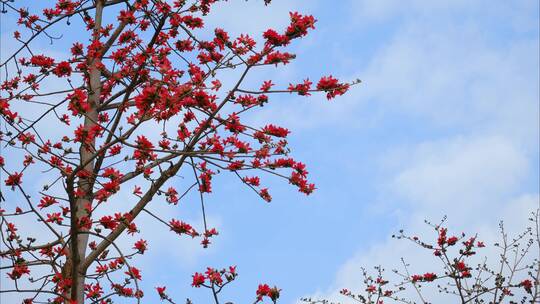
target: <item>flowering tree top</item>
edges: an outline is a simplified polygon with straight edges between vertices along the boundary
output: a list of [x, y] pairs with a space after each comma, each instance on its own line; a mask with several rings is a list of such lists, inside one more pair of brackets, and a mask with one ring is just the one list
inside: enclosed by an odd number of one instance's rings
[[[40, 11], [32, 11], [7, 0], [1, 0], [2, 12], [17, 15], [17, 29], [9, 43], [15, 50], [2, 56], [0, 68], [6, 72], [1, 84], [0, 113], [3, 123], [0, 133], [3, 154], [0, 158], [5, 201], [1, 204], [2, 259], [13, 286], [1, 292], [25, 294], [25, 303], [41, 302], [64, 303], [108, 303], [118, 297], [128, 297], [139, 303], [145, 294], [138, 284], [143, 277], [133, 258], [147, 250], [147, 240], [140, 239], [130, 248], [124, 248], [116, 242], [124, 234], [139, 234], [136, 219], [145, 212], [165, 228], [183, 237], [199, 238], [202, 246], [207, 247], [219, 232], [206, 221], [204, 197], [212, 192], [213, 175], [227, 171], [266, 201], [271, 202], [271, 196], [262, 179], [265, 175], [274, 175], [285, 179], [302, 193], [311, 194], [316, 186], [308, 180], [306, 166], [290, 156], [287, 140], [290, 130], [269, 122], [261, 126], [247, 125], [242, 122], [242, 116], [270, 102], [275, 94], [295, 94], [306, 96], [320, 91], [330, 100], [347, 92], [357, 82], [342, 82], [332, 76], [321, 76], [315, 85], [308, 79], [280, 88], [270, 79], [253, 88], [244, 86], [250, 71], [285, 66], [297, 56], [285, 50], [291, 43], [307, 35], [315, 26], [315, 17], [290, 12], [290, 24], [284, 29], [269, 29], [262, 33], [245, 33], [233, 38], [224, 28], [206, 28], [205, 20], [218, 0], [69, 0], [47, 1], [48, 7]], [[199, 191], [202, 227], [152, 212], [150, 205], [159, 196], [174, 209], [190, 191]], [[193, 286], [210, 288], [217, 304], [221, 288], [236, 277], [235, 268], [220, 270], [209, 268], [205, 273], [193, 275]], [[41, 38], [58, 43], [57, 33], [68, 32], [70, 27], [86, 29], [71, 40], [72, 36], [62, 39], [70, 46], [65, 57], [44, 54], [33, 46]], [[254, 301], [277, 300], [280, 290], [261, 283]], [[24, 232], [20, 225], [31, 221], [41, 229], [38, 235]], [[220, 78], [239, 74], [231, 87], [224, 87]], [[157, 287], [162, 300], [173, 301], [165, 293], [165, 287]], [[253, 35], [261, 35], [262, 43], [257, 43]]]

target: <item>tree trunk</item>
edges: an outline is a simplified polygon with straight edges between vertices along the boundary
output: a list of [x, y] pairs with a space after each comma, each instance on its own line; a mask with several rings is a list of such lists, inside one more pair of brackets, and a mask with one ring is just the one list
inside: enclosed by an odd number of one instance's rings
[[[78, 304], [84, 304], [84, 288], [86, 271], [82, 266], [86, 257], [86, 249], [88, 245], [89, 236], [86, 229], [79, 226], [79, 220], [86, 216], [91, 218], [90, 210], [93, 199], [93, 187], [95, 179], [94, 172], [94, 158], [96, 142], [95, 139], [87, 143], [82, 143], [79, 150], [80, 164], [89, 175], [78, 179], [77, 186], [85, 193], [83, 197], [77, 198], [73, 206], [75, 210], [71, 210], [72, 217], [75, 214], [75, 219], [71, 221], [71, 225], [72, 239], [70, 245], [70, 255], [66, 264], [68, 274], [72, 281], [71, 293], [70, 296], [72, 300], [76, 300]], [[97, 67], [101, 59], [98, 57], [89, 59], [88, 98], [89, 109], [85, 114], [84, 125], [84, 130], [88, 132], [97, 125], [98, 117], [98, 106], [100, 105], [101, 85], [101, 72]], [[102, 17], [105, 0], [97, 0], [94, 20], [95, 24], [92, 40], [98, 40], [102, 21]]]

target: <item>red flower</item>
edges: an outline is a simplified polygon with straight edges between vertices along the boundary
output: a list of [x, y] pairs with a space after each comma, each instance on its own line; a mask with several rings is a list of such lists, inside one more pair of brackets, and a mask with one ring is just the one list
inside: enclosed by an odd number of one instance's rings
[[322, 77], [319, 81], [317, 85], [317, 89], [323, 91], [327, 92], [327, 99], [331, 99], [339, 95], [342, 95], [348, 90], [349, 86], [348, 84], [339, 83], [339, 81], [335, 78], [330, 75], [331, 76]]
[[134, 267], [130, 267], [127, 269], [129, 270], [124, 273], [130, 276], [130, 277], [135, 279], [137, 280], [141, 280], [141, 277], [140, 270]]
[[275, 304], [276, 300], [280, 297], [280, 291], [281, 290], [276, 287], [271, 288], [266, 284], [259, 284], [258, 288], [256, 292], [257, 300], [257, 302], [262, 301], [262, 298], [265, 296], [269, 297]]
[[137, 136], [137, 140], [136, 141], [137, 145], [137, 149], [135, 150], [132, 157], [138, 160], [138, 165], [143, 164], [148, 160], [152, 160], [154, 159], [158, 156], [150, 150], [154, 148], [154, 147], [152, 143], [144, 136], [140, 135], [142, 136]]
[[181, 22], [182, 22], [187, 26], [192, 29], [198, 28], [202, 28], [204, 25], [204, 23], [202, 19], [198, 17], [195, 17], [188, 15], [181, 17]]
[[191, 277], [193, 277], [192, 286], [197, 288], [204, 284], [206, 279], [204, 275], [197, 272]]
[[265, 64], [275, 64], [276, 66], [280, 63], [283, 63], [284, 65], [289, 63], [292, 58], [293, 60], [296, 56], [293, 54], [286, 52], [282, 53], [278, 51], [277, 51], [269, 53], [266, 57]]
[[246, 183], [253, 186], [258, 187], [260, 184], [260, 178], [256, 176], [254, 177], [244, 177], [243, 180]]
[[114, 220], [112, 216], [103, 216], [99, 221], [101, 225], [107, 229], [114, 229], [118, 226], [118, 222], [115, 220]]
[[54, 64], [54, 59], [46, 56], [44, 55], [35, 55], [31, 57], [30, 62], [32, 64], [36, 66], [39, 66], [43, 68], [49, 68], [53, 66]]
[[142, 239], [138, 241], [134, 244], [133, 250], [134, 249], [138, 250], [139, 253], [144, 254], [144, 253], [147, 249], [147, 242], [144, 240]]
[[239, 117], [236, 113], [232, 113], [227, 120], [227, 122], [225, 126], [225, 129], [235, 134], [240, 133], [246, 130], [246, 127], [240, 123]]
[[169, 222], [170, 228], [170, 229], [178, 234], [185, 234], [189, 235], [193, 237], [197, 236], [198, 234], [191, 225], [175, 219], [173, 219]]
[[282, 46], [286, 45], [290, 42], [290, 38], [285, 35], [282, 35], [278, 33], [274, 30], [273, 29], [269, 29], [263, 33], [263, 37], [268, 41], [266, 41], [267, 45], [272, 46]]
[[445, 228], [440, 228], [439, 230], [439, 234], [437, 242], [439, 246], [443, 246], [446, 242], [446, 235], [447, 229]]
[[277, 137], [286, 137], [290, 132], [288, 129], [269, 124], [262, 129], [262, 131], [266, 134]]
[[166, 200], [168, 203], [176, 205], [177, 204], [179, 200], [178, 196], [178, 192], [172, 187], [169, 187], [166, 192], [165, 194], [166, 198]]
[[71, 52], [73, 56], [82, 55], [83, 53], [83, 45], [81, 43], [77, 42], [75, 43], [74, 43], [71, 49]]
[[18, 136], [18, 140], [22, 143], [23, 147], [25, 145], [31, 144], [29, 143], [35, 142], [35, 135], [29, 132], [25, 133], [22, 133]]
[[208, 267], [206, 273], [205, 271], [206, 276], [209, 280], [211, 283], [216, 285], [221, 286], [223, 282], [223, 280], [221, 277], [221, 273], [215, 269]]
[[80, 89], [75, 89], [73, 93], [68, 95], [67, 98], [69, 101], [68, 109], [72, 112], [72, 115], [76, 116], [82, 114], [83, 114], [90, 110], [90, 106], [87, 101], [87, 96], [86, 92]]
[[455, 264], [455, 268], [459, 271], [463, 271], [467, 269], [467, 268], [466, 264], [462, 261], [460, 261]]
[[5, 185], [7, 186], [11, 186], [13, 187], [21, 184], [22, 183], [22, 179], [23, 173], [14, 172], [14, 173], [9, 175], [7, 179], [5, 181]]
[[53, 72], [56, 76], [61, 77], [66, 76], [70, 76], [72, 71], [72, 69], [68, 61], [63, 61], [59, 63], [58, 63]]
[[107, 272], [108, 268], [108, 266], [106, 265], [98, 265], [96, 268], [96, 273], [101, 274]]
[[267, 295], [270, 291], [270, 289], [269, 285], [265, 284], [259, 284], [258, 288], [256, 292], [257, 297], [259, 300], [263, 298], [262, 297]]
[[314, 17], [310, 15], [304, 16], [296, 12], [290, 12], [291, 23], [287, 29], [286, 35], [291, 38], [295, 38], [307, 35], [307, 31], [309, 28], [314, 29], [314, 25], [316, 21]]
[[289, 85], [288, 90], [291, 92], [297, 92], [299, 95], [304, 96], [308, 96], [312, 95], [308, 92], [310, 90], [312, 83], [309, 79], [305, 79], [303, 83], [294, 85], [292, 84]]
[[340, 292], [340, 294], [345, 295], [351, 295], [351, 292], [347, 289], [341, 289]]
[[109, 155], [116, 155], [120, 153], [122, 148], [121, 145], [116, 145], [112, 146], [109, 150]]
[[455, 245], [458, 240], [459, 239], [455, 236], [451, 236], [453, 237], [448, 238], [447, 243], [449, 245]]
[[156, 287], [156, 289], [161, 299], [166, 299], [167, 297], [167, 295], [165, 293], [166, 287]]
[[270, 202], [272, 199], [271, 195], [269, 193], [267, 188], [264, 188], [260, 190], [259, 194], [266, 202]]
[[242, 34], [233, 42], [232, 47], [236, 52], [239, 55], [244, 55], [256, 45], [256, 43], [252, 38], [247, 35]]
[[274, 85], [271, 80], [267, 80], [269, 81], [264, 81], [260, 89], [260, 90], [264, 92], [268, 92], [273, 85]]
[[46, 222], [61, 224], [62, 224], [63, 220], [62, 216], [61, 218], [61, 213], [50, 213], [52, 214], [47, 214], [47, 218]]
[[110, 167], [106, 168], [105, 168], [102, 174], [102, 176], [108, 178], [112, 180], [115, 180], [120, 178], [124, 175], [120, 173], [120, 171], [114, 168]]
[[433, 273], [425, 273], [423, 276], [423, 280], [427, 282], [430, 282], [436, 279], [437, 277], [437, 275]]
[[531, 280], [527, 279], [525, 279], [519, 283], [519, 286], [523, 287], [527, 293], [532, 294], [532, 290], [533, 284]]
[[[25, 167], [29, 166], [31, 164], [35, 163], [35, 162], [32, 156], [30, 155], [25, 155], [25, 160], [24, 158], [23, 164]], [[52, 165], [54, 165], [53, 163]]]
[[259, 103], [258, 99], [251, 95], [240, 95], [235, 99], [235, 103], [239, 104], [245, 107], [246, 107], [259, 104]]
[[103, 291], [98, 282], [95, 285], [91, 284], [89, 284], [85, 286], [85, 290], [87, 293], [86, 298], [89, 299], [98, 299], [103, 293]]
[[30, 274], [30, 271], [27, 265], [22, 263], [17, 263], [19, 264], [15, 264], [15, 265], [10, 273], [8, 273], [8, 275], [12, 280], [16, 280], [22, 277], [22, 275], [26, 274]]
[[122, 10], [121, 12], [120, 10], [120, 15], [118, 16], [118, 20], [124, 23], [129, 24], [133, 24], [137, 21], [136, 20], [133, 12], [131, 11]]
[[41, 209], [48, 207], [56, 203], [57, 203], [56, 199], [52, 197], [48, 196], [45, 196], [40, 200], [40, 204], [38, 204], [38, 207]]
[[194, 48], [192, 44], [192, 41], [188, 39], [184, 40], [181, 40], [177, 41], [175, 45], [177, 49], [181, 52], [190, 51], [192, 51]]
[[413, 275], [411, 276], [411, 280], [413, 283], [418, 281], [422, 281], [429, 282], [434, 281], [437, 277], [437, 275], [433, 273], [426, 273], [423, 275]]

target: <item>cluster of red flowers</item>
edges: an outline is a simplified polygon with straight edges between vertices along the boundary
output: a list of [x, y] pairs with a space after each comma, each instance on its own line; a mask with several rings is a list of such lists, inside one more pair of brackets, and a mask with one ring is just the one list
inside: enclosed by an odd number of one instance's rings
[[[10, 107], [8, 99], [0, 98], [0, 114], [4, 116], [5, 117], [7, 121], [12, 122], [17, 118], [17, 112], [14, 112], [10, 110]], [[4, 86], [2, 85], [1, 89], [4, 89]]]
[[142, 290], [140, 290], [134, 291], [133, 288], [128, 287], [124, 287], [126, 286], [120, 284], [114, 283], [113, 285], [112, 283], [112, 288], [119, 296], [131, 298], [133, 297], [138, 299], [142, 298], [144, 294]]
[[38, 203], [38, 208], [42, 209], [50, 206], [57, 203], [57, 201], [54, 197], [48, 196], [44, 196], [40, 201], [39, 205]]
[[57, 212], [59, 213], [55, 213], [47, 214], [47, 218], [46, 222], [55, 223], [61, 225], [63, 221], [63, 216], [62, 218], [61, 213]]
[[53, 74], [54, 74], [59, 77], [62, 77], [67, 76], [67, 77], [71, 76], [72, 69], [70, 63], [66, 61], [61, 61], [63, 62], [58, 63], [54, 69], [53, 70]]
[[202, 162], [199, 167], [201, 171], [201, 173], [199, 176], [199, 191], [203, 193], [208, 193], [212, 192], [212, 188], [211, 181], [212, 177], [215, 173], [211, 170], [207, 168], [207, 162]]
[[8, 177], [5, 181], [5, 185], [8, 186], [12, 186], [12, 187], [20, 185], [22, 183], [22, 179], [23, 173], [21, 172], [13, 172], [13, 173], [8, 176]]
[[15, 280], [20, 279], [23, 275], [27, 274], [27, 275], [31, 274], [27, 264], [24, 260], [19, 259], [19, 261], [13, 266], [12, 271], [7, 274], [8, 275], [10, 279]]
[[[198, 288], [202, 286], [205, 287], [218, 286], [222, 286], [226, 282], [230, 282], [234, 280], [238, 275], [236, 271], [236, 266], [230, 266], [230, 267], [219, 270], [209, 267], [207, 269], [204, 274], [196, 272], [192, 277], [193, 278], [192, 282], [192, 286]], [[206, 286], [207, 280], [209, 285]]]
[[109, 178], [109, 181], [102, 183], [102, 188], [97, 191], [95, 195], [95, 199], [99, 202], [105, 201], [111, 196], [116, 193], [120, 190], [120, 179], [123, 175], [119, 171], [115, 169], [110, 167], [111, 168], [106, 168], [103, 172], [102, 177]]
[[151, 141], [148, 140], [145, 136], [141, 135], [137, 136], [136, 145], [137, 143], [137, 148], [134, 152], [133, 154], [133, 158], [137, 160], [137, 165], [139, 166], [143, 165], [148, 161], [154, 160], [157, 156], [152, 150], [154, 146]]
[[[266, 125], [262, 130], [262, 132], [268, 135], [278, 137], [287, 137], [287, 136], [290, 132], [288, 129], [270, 124], [268, 125]], [[257, 138], [256, 134], [255, 137]]]
[[231, 113], [233, 114], [230, 114], [225, 125], [225, 129], [233, 133], [237, 134], [242, 132], [246, 130], [246, 127], [240, 123], [239, 116], [235, 113]]
[[454, 265], [453, 266], [456, 271], [460, 274], [455, 276], [462, 278], [466, 278], [471, 277], [470, 269], [472, 269], [466, 265], [464, 261], [456, 261]]
[[69, 101], [68, 109], [71, 111], [73, 116], [76, 116], [81, 115], [89, 111], [90, 107], [89, 103], [88, 105], [87, 95], [85, 91], [81, 89], [75, 89], [72, 93], [67, 96], [67, 98]]
[[519, 283], [519, 286], [523, 287], [527, 293], [532, 294], [533, 282], [529, 279], [525, 279]]
[[125, 213], [123, 214], [119, 213], [115, 213], [114, 217], [110, 216], [111, 215], [102, 216], [99, 221], [99, 222], [104, 228], [108, 229], [113, 230], [121, 223], [125, 224], [126, 225], [129, 232], [133, 233], [137, 231], [137, 228], [130, 213]]
[[141, 239], [136, 242], [135, 243], [133, 249], [136, 249], [140, 254], [144, 254], [148, 247], [148, 245], [146, 241], [142, 239]]
[[103, 130], [104, 130], [102, 126], [98, 125], [93, 126], [88, 129], [82, 124], [80, 124], [74, 132], [74, 137], [73, 141], [78, 142], [84, 145], [88, 149], [94, 142], [95, 138], [96, 138], [102, 135]]
[[413, 282], [423, 281], [428, 282], [434, 281], [437, 277], [437, 275], [433, 273], [426, 273], [422, 275], [412, 275], [410, 279]]
[[210, 243], [210, 238], [219, 234], [216, 228], [212, 228], [206, 230], [203, 235], [203, 239], [201, 242], [201, 243], [203, 246], [203, 248], [207, 248]]
[[192, 237], [198, 236], [199, 234], [192, 226], [184, 222], [174, 219], [173, 219], [169, 222], [170, 228], [170, 230], [173, 231], [178, 234], [184, 234], [188, 235]]
[[[273, 64], [276, 66], [280, 63], [284, 64], [285, 65], [289, 63], [291, 59], [293, 59], [297, 57], [293, 54], [287, 52], [273, 51], [275, 52], [270, 52], [266, 57], [264, 64]], [[254, 64], [258, 62], [257, 58], [250, 58], [253, 65]]]
[[268, 101], [268, 97], [265, 95], [260, 95], [257, 97], [253, 97], [255, 96], [248, 94], [244, 94], [246, 95], [241, 95], [237, 97], [236, 96], [235, 103], [242, 105], [244, 107], [249, 107], [258, 105], [262, 105]]
[[100, 285], [99, 282], [95, 284], [85, 284], [85, 286], [86, 298], [89, 299], [97, 300], [98, 299], [102, 296], [103, 292], [103, 290]]
[[140, 275], [140, 270], [137, 268], [132, 266], [127, 268], [129, 270], [124, 273], [129, 276], [131, 278], [137, 280], [141, 280], [142, 278], [141, 273]]
[[46, 16], [47, 20], [52, 20], [53, 18], [62, 14], [73, 14], [77, 6], [79, 6], [81, 2], [80, 1], [62, 0], [58, 0], [54, 9], [50, 8], [47, 8], [43, 10], [43, 14]]
[[262, 301], [264, 297], [267, 297], [271, 299], [273, 303], [276, 303], [277, 299], [279, 298], [281, 289], [279, 289], [275, 286], [271, 288], [269, 285], [265, 284], [260, 284], [256, 292], [256, 296], [257, 302], [258, 302]]
[[22, 133], [18, 136], [18, 140], [20, 141], [23, 146], [35, 142], [35, 135], [32, 134], [32, 133], [26, 132], [28, 133]]
[[291, 92], [296, 92], [299, 94], [297, 95], [306, 96], [310, 96], [309, 90], [311, 89], [312, 82], [307, 79], [306, 78], [303, 82], [295, 85], [291, 84], [289, 85], [288, 90]]
[[55, 62], [53, 58], [45, 56], [46, 55], [35, 55], [31, 57], [30, 62], [32, 65], [40, 67], [44, 69], [48, 69], [52, 67], [53, 66]]
[[314, 25], [316, 21], [313, 16], [304, 16], [296, 12], [290, 12], [290, 18], [291, 22], [286, 31], [285, 34], [280, 34], [274, 30], [270, 29], [264, 32], [263, 36], [266, 40], [267, 46], [284, 46], [289, 44], [292, 39], [300, 37], [307, 35], [308, 28], [314, 29]]
[[322, 77], [319, 81], [317, 85], [317, 89], [320, 90], [327, 92], [327, 99], [331, 99], [336, 97], [337, 96], [345, 94], [348, 90], [350, 86], [350, 85], [345, 83], [341, 83], [335, 78], [331, 76], [326, 76], [328, 77]]

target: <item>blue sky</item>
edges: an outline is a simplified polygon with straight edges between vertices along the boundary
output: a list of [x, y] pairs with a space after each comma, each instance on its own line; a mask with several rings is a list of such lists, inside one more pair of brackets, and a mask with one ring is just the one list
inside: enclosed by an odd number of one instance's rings
[[[158, 301], [152, 287], [166, 285], [172, 297], [179, 300], [189, 297], [197, 303], [209, 303], [209, 292], [190, 287], [191, 274], [208, 266], [221, 267], [237, 265], [240, 276], [225, 292], [223, 299], [245, 304], [253, 298], [258, 281], [282, 287], [282, 303], [295, 303], [299, 297], [312, 295], [332, 298], [341, 287], [355, 288], [360, 282], [360, 267], [381, 264], [396, 267], [400, 256], [421, 262], [409, 246], [390, 239], [391, 234], [402, 228], [412, 231], [426, 231], [422, 219], [437, 220], [447, 214], [449, 226], [469, 231], [477, 231], [488, 240], [495, 239], [498, 220], [504, 219], [511, 230], [520, 228], [528, 213], [539, 207], [539, 21], [537, 1], [508, 1], [350, 0], [336, 1], [314, 0], [275, 0], [269, 8], [258, 2], [231, 1], [218, 7], [208, 22], [238, 35], [247, 28], [251, 34], [286, 25], [289, 10], [312, 14], [318, 19], [315, 32], [292, 47], [299, 58], [282, 70], [267, 69], [254, 74], [247, 83], [259, 83], [261, 79], [283, 79], [284, 84], [308, 77], [314, 79], [330, 73], [344, 79], [362, 79], [362, 84], [353, 88], [347, 96], [329, 102], [321, 95], [304, 98], [284, 95], [248, 118], [252, 123], [275, 122], [291, 128], [290, 144], [295, 157], [305, 162], [319, 190], [307, 198], [281, 180], [270, 180], [274, 202], [267, 204], [225, 173], [216, 178], [214, 193], [206, 199], [210, 221], [219, 227], [221, 233], [211, 248], [203, 250], [194, 242], [179, 239], [147, 223], [150, 251], [140, 260], [148, 302]], [[199, 215], [188, 209], [179, 213], [193, 219]], [[56, 51], [56, 45], [42, 44], [44, 51]], [[3, 26], [1, 36], [11, 35]]]

